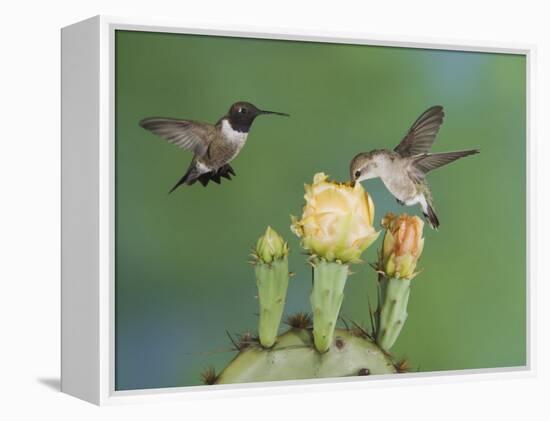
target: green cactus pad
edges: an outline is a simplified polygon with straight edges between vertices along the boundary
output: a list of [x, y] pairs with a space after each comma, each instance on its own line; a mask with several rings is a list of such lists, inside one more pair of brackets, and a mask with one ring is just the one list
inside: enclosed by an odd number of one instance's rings
[[398, 372], [389, 356], [385, 353], [372, 341], [351, 331], [343, 329], [335, 329], [333, 340], [328, 351], [322, 354], [317, 351], [314, 345], [311, 329], [300, 329], [292, 328], [278, 337], [274, 346], [270, 350], [254, 344], [242, 349], [217, 377], [215, 384], [223, 384], [288, 380], [357, 376], [371, 374], [389, 374]]
[[378, 335], [377, 342], [384, 349], [389, 351], [397, 339], [407, 318], [407, 308], [410, 292], [410, 279], [381, 278], [383, 301], [379, 321]]
[[260, 341], [263, 346], [268, 348], [272, 346], [275, 342], [283, 313], [289, 280], [288, 262], [288, 258], [286, 257], [274, 261], [269, 264], [264, 263], [260, 261], [256, 263], [255, 268], [256, 282], [258, 290], [259, 307], [260, 307], [258, 332]]

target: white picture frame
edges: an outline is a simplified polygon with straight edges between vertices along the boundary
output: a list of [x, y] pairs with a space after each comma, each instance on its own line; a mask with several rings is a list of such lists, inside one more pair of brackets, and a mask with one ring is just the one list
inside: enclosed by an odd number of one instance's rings
[[[97, 16], [62, 29], [62, 364], [61, 388], [63, 392], [99, 405], [176, 399], [205, 398], [219, 395], [232, 396], [321, 390], [376, 387], [380, 385], [454, 382], [506, 377], [527, 377], [535, 374], [532, 320], [534, 283], [531, 276], [533, 239], [530, 223], [533, 217], [531, 180], [535, 171], [530, 136], [530, 112], [533, 88], [532, 62], [535, 53], [534, 46], [478, 43], [463, 44], [457, 41], [388, 38], [354, 33], [322, 33], [302, 30], [282, 31], [276, 28], [252, 28], [227, 25], [192, 26], [171, 22]], [[116, 391], [114, 387], [114, 155], [114, 34], [116, 30], [132, 30], [235, 37], [258, 38], [436, 49], [524, 54], [527, 60], [527, 228], [528, 236], [527, 275], [527, 363], [524, 367], [403, 374], [399, 376], [377, 376], [320, 380], [291, 381], [204, 387], [200, 386], [128, 391]]]

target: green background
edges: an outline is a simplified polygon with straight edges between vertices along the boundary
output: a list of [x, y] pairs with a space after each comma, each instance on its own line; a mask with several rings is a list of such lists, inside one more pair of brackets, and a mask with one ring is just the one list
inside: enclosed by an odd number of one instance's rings
[[[526, 62], [524, 56], [496, 54], [118, 31], [116, 35], [116, 388], [120, 390], [200, 384], [200, 371], [211, 365], [220, 370], [234, 355], [225, 331], [236, 333], [256, 329], [257, 300], [252, 267], [247, 263], [249, 251], [268, 223], [288, 239], [291, 250], [290, 267], [296, 274], [289, 287], [286, 313], [309, 310], [310, 274], [297, 238], [289, 231], [290, 214], [301, 215], [304, 182], [310, 182], [315, 172], [324, 171], [340, 181], [348, 178], [348, 163], [356, 153], [377, 148], [393, 148], [416, 118], [431, 105], [442, 104], [447, 114], [433, 151], [445, 151], [479, 147], [482, 154], [462, 160], [428, 175], [442, 227], [436, 232], [425, 227], [425, 250], [419, 265], [424, 271], [413, 281], [408, 320], [393, 350], [397, 357], [408, 357], [414, 370], [425, 371], [518, 366], [526, 364], [526, 227], [525, 204]], [[292, 117], [263, 116], [254, 123], [245, 148], [232, 163], [238, 177], [221, 185], [183, 187], [170, 195], [166, 194], [185, 171], [192, 156], [137, 126], [140, 119], [151, 116], [179, 117], [214, 122], [237, 100], [247, 100], [262, 108], [290, 113]], [[375, 274], [366, 264], [353, 267], [356, 273], [348, 280], [342, 314], [354, 320], [367, 323], [367, 292], [374, 298]], [[375, 201], [377, 225], [385, 212], [404, 212], [378, 179], [363, 183]], [[380, 240], [363, 254], [366, 262], [374, 262]], [[407, 211], [420, 214], [415, 207]]]

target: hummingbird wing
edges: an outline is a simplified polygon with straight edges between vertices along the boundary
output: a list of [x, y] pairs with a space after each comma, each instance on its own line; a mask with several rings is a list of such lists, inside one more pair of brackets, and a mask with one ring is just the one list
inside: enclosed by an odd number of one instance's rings
[[413, 124], [407, 133], [398, 145], [394, 149], [400, 156], [405, 157], [426, 153], [428, 152], [433, 144], [438, 133], [439, 129], [443, 122], [444, 112], [442, 106], [432, 106], [421, 115]]
[[422, 154], [412, 158], [413, 167], [418, 171], [425, 175], [428, 172], [448, 164], [463, 157], [479, 153], [479, 149], [471, 149], [473, 150], [468, 150], [449, 152], [426, 154]]
[[210, 124], [187, 120], [164, 118], [147, 118], [140, 121], [139, 125], [144, 128], [156, 134], [165, 139], [170, 143], [175, 145], [183, 149], [189, 150], [201, 157], [206, 154], [211, 137], [210, 133], [216, 129]]

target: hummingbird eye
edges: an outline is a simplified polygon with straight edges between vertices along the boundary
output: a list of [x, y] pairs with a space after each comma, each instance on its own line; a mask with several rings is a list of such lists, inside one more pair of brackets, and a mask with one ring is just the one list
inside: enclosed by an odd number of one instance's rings
[[247, 109], [244, 107], [243, 107], [239, 109], [239, 113], [244, 114], [248, 113], [247, 112]]

